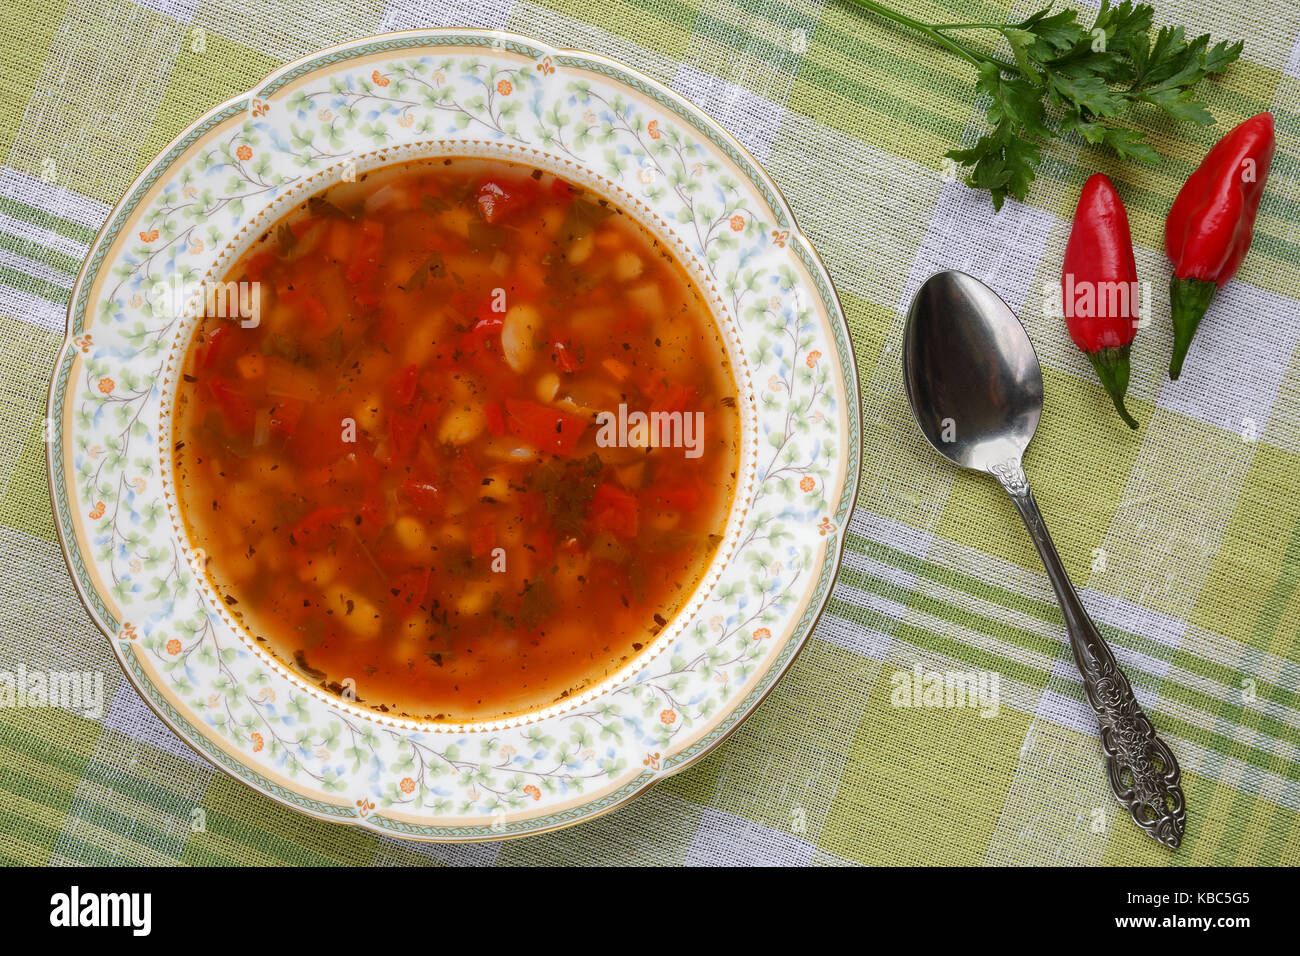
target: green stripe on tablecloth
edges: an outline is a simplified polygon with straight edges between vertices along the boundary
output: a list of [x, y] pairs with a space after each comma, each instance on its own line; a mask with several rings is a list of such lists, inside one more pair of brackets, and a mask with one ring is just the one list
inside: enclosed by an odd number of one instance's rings
[[202, 802], [207, 818], [207, 833], [194, 835], [187, 841], [182, 859], [186, 863], [216, 862], [224, 858], [246, 864], [341, 865], [363, 865], [371, 860], [378, 837], [373, 833], [307, 817], [266, 799], [222, 772], [213, 776], [210, 787]]
[[[1062, 645], [988, 615], [977, 613], [914, 590], [909, 600], [899, 596], [899, 586], [851, 566], [841, 570], [839, 582], [892, 600], [941, 620], [1052, 657], [1060, 653]], [[881, 544], [849, 534], [845, 543], [850, 551], [869, 555], [894, 567], [978, 597], [994, 605], [1014, 610], [1051, 624], [1062, 624], [1059, 609], [998, 588], [971, 576], [925, 562]], [[1162, 701], [1177, 702], [1201, 713], [1222, 716], [1283, 741], [1296, 736], [1296, 728], [1271, 717], [1130, 666], [1127, 672], [1134, 686], [1160, 692]], [[995, 670], [1022, 682], [1042, 687], [1047, 673], [898, 619], [885, 631], [914, 646], [950, 657], [974, 668]], [[1285, 759], [1277, 766], [1278, 756], [1260, 748], [1243, 744], [1170, 716], [1162, 716], [1161, 728], [1223, 753], [1236, 755], [1253, 766], [1273, 770], [1289, 780], [1300, 780], [1300, 762]], [[1170, 648], [1151, 639], [1101, 623], [1098, 628], [1114, 646], [1125, 647], [1233, 687], [1235, 674], [1230, 669]], [[835, 615], [879, 626], [890, 618], [837, 597], [831, 602]], [[1259, 679], [1257, 695], [1294, 710], [1300, 703], [1296, 694]], [[1082, 685], [1072, 679], [1067, 694], [1083, 701]]]
[[[1027, 465], [1076, 583], [1166, 621], [1163, 640], [1100, 624], [1109, 641], [1140, 656], [1129, 677], [1153, 696], [1157, 724], [1182, 746], [1191, 823], [1184, 849], [1171, 856], [1122, 817], [1097, 769], [1097, 738], [1034, 714], [1036, 699], [1084, 699], [1037, 558], [996, 485], [944, 467], [917, 438], [901, 391], [897, 311], [923, 239], [951, 225], [954, 259], [963, 257], [967, 239], [987, 249], [969, 195], [939, 184], [943, 153], [985, 128], [967, 63], [838, 0], [617, 0], [607, 3], [516, 1], [508, 23], [555, 24], [554, 42], [590, 35], [599, 50], [627, 52], [669, 82], [683, 63], [786, 107], [777, 130], [746, 130], [771, 139], [770, 166], [825, 255], [842, 297], [864, 386], [864, 507], [929, 537], [923, 557], [849, 533], [849, 560], [818, 631], [766, 703], [720, 747], [631, 806], [577, 829], [504, 846], [497, 862], [673, 862], [710, 855], [709, 823], [749, 821], [762, 852], [801, 854], [811, 842], [828, 858], [873, 862], [1294, 863], [1300, 860], [1300, 814], [1283, 806], [1300, 800], [1296, 754], [1268, 752], [1300, 741], [1289, 721], [1300, 708], [1300, 455], [1276, 446], [1291, 440], [1299, 367], [1292, 360], [1263, 440], [1244, 451], [1235, 435], [1155, 406], [1160, 370], [1135, 369], [1142, 433], [1110, 428], [1110, 409], [1085, 367], [1045, 361], [1048, 406]], [[201, 0], [189, 25], [118, 0], [39, 3], [26, 8], [17, 49], [0, 60], [0, 144], [22, 147], [0, 161], [37, 176], [40, 158], [65, 142], [87, 145], [57, 184], [111, 202], [154, 153], [205, 111], [310, 47], [373, 31], [385, 13], [381, 0], [251, 7], [228, 0]], [[303, 817], [219, 773], [62, 711], [0, 712], [0, 861], [61, 861], [396, 865], [428, 862], [423, 850]], [[1080, 182], [1098, 168], [1111, 173], [1126, 201], [1143, 262], [1162, 263], [1162, 218], [1183, 179], [1228, 125], [1271, 105], [1282, 143], [1241, 280], [1272, 292], [1294, 311], [1300, 282], [1299, 82], [1278, 72], [1293, 24], [1270, 19], [1285, 35], [1262, 38], [1259, 23], [1221, 16], [1219, 0], [1170, 8], [1157, 0], [1162, 21], [1245, 33], [1248, 52], [1270, 50], [1268, 67], [1246, 61], [1203, 89], [1219, 126], [1199, 130], [1150, 121], [1162, 163], [1148, 168], [1069, 141], [1050, 148], [1025, 209], [988, 221], [1017, 261], [996, 263], [1000, 282], [1030, 283], [1026, 323], [1059, 359], [1060, 335], [1036, 318], [1038, 284], [1055, 274]], [[0, 317], [0, 527], [13, 530], [11, 548], [49, 551], [52, 529], [43, 471], [44, 380], [60, 337]], [[969, 711], [910, 711], [890, 706], [887, 672], [937, 658], [1006, 674], [1001, 716], [985, 721]], [[1198, 561], [1187, 546], [1177, 582], [1152, 600], [1139, 591], [1149, 539], [1194, 534], [1201, 513], [1219, 540], [1217, 555]], [[16, 263], [0, 282], [61, 303], [76, 268], [66, 247], [45, 252], [18, 231], [0, 235], [0, 252], [53, 271], [36, 282]], [[967, 0], [895, 1], [919, 20], [1010, 22], [1033, 7]], [[0, 198], [0, 214], [85, 246], [95, 231], [22, 201]], [[121, 115], [96, 139], [88, 115], [103, 98], [94, 78], [108, 64], [122, 84]], [[884, 634], [885, 664], [850, 649], [864, 627]], [[1199, 493], [1184, 477], [1207, 462], [1224, 466], [1214, 493]], [[1041, 232], [1040, 209], [1054, 216], [1045, 251], [1017, 239], [1020, 224]], [[99, 640], [83, 614], [58, 623], [74, 641]], [[157, 725], [125, 712], [110, 722], [146, 737]], [[36, 84], [75, 61], [69, 88], [38, 90]], [[185, 832], [185, 813], [195, 805], [207, 812], [207, 832]], [[1102, 834], [1086, 828], [1094, 799], [1109, 813]], [[1113, 568], [1091, 573], [1091, 551], [1105, 543]], [[143, 43], [115, 38], [111, 21], [144, 30]], [[41, 586], [70, 586], [56, 561]], [[1256, 679], [1254, 706], [1239, 697], [1244, 676]], [[807, 53], [794, 53], [794, 28], [807, 31]], [[195, 26], [206, 30], [204, 54], [191, 50]], [[1047, 766], [1067, 787], [1044, 785]], [[1130, 501], [1162, 490], [1169, 500]]]
[[0, 791], [5, 809], [34, 824], [16, 828], [0, 827], [0, 852], [29, 865], [44, 864], [61, 828], [100, 732], [99, 724], [54, 708], [0, 709]]
[[[551, 2], [538, 2], [534, 4], [580, 21], [596, 22], [603, 28], [645, 49], [675, 60], [682, 59], [688, 48], [693, 24], [697, 14], [697, 5], [671, 2], [662, 4], [647, 0], [643, 2], [626, 2], [622, 0], [605, 0], [599, 8], [594, 8], [585, 0], [555, 0]], [[559, 37], [558, 42], [563, 46], [564, 40]]]
[[0, 283], [7, 284], [43, 298], [57, 305], [64, 306], [70, 301], [71, 290], [42, 278], [38, 278], [6, 266], [0, 266]]
[[0, 230], [0, 251], [6, 251], [65, 274], [70, 288], [81, 266], [81, 260], [55, 249], [40, 245], [31, 239]]
[[[0, 213], [28, 224], [52, 231], [66, 238], [88, 246], [94, 239], [96, 231], [72, 220], [66, 219], [48, 211], [9, 197], [0, 196]], [[78, 261], [76, 272], [81, 268]]]

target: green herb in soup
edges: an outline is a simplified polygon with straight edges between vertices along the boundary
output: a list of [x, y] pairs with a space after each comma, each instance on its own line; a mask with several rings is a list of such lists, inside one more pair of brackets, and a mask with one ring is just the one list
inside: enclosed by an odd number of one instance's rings
[[274, 225], [230, 271], [225, 281], [249, 284], [257, 322], [228, 311], [204, 318], [185, 361], [174, 438], [180, 502], [193, 542], [207, 554], [209, 575], [228, 607], [273, 653], [311, 681], [397, 713], [445, 719], [485, 719], [547, 705], [613, 672], [650, 642], [694, 589], [716, 550], [732, 499], [740, 454], [735, 385], [717, 329], [690, 277], [640, 225], [613, 204], [540, 170], [497, 161], [456, 159], [410, 162], [325, 190]]

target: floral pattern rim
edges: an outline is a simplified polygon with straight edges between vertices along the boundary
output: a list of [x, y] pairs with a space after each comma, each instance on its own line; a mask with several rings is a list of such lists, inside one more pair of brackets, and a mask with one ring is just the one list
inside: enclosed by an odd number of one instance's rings
[[[491, 31], [414, 31], [350, 43], [289, 65], [248, 95], [217, 108], [189, 129], [141, 175], [97, 238], [74, 292], [67, 342], [51, 387], [50, 415], [59, 426], [50, 445], [51, 485], [60, 537], [78, 589], [140, 692], [181, 736], [219, 765], [271, 797], [310, 814], [425, 840], [496, 839], [555, 828], [600, 814], [695, 759], [734, 728], [770, 690], [806, 638], [829, 593], [842, 544], [839, 532], [856, 493], [860, 439], [856, 376], [845, 324], [823, 266], [796, 230], [776, 189], [739, 144], [680, 97], [613, 61]], [[745, 357], [759, 385], [759, 469], [736, 553], [699, 615], [652, 666], [580, 711], [484, 734], [433, 735], [338, 711], [285, 684], [208, 614], [165, 518], [158, 472], [163, 465], [142, 452], [157, 440], [160, 381], [175, 322], [154, 314], [141, 290], [165, 277], [203, 275], [224, 243], [280, 192], [316, 170], [389, 145], [454, 138], [484, 138], [562, 155], [639, 195], [703, 263], [741, 327]]]

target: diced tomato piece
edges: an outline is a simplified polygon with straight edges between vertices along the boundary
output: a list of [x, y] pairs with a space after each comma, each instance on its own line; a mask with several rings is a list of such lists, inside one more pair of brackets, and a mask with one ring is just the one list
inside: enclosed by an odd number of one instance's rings
[[412, 364], [395, 372], [388, 381], [388, 390], [389, 396], [396, 405], [407, 406], [413, 401], [419, 379], [419, 370], [416, 365]]
[[347, 281], [352, 284], [355, 298], [363, 305], [373, 306], [380, 301], [376, 280], [378, 275], [384, 235], [384, 223], [373, 221], [366, 221], [361, 224], [357, 231], [357, 238], [351, 252], [345, 274]]
[[282, 397], [272, 411], [271, 422], [272, 431], [280, 435], [289, 436], [293, 435], [306, 409], [306, 402], [297, 399]]
[[471, 555], [475, 557], [482, 557], [491, 552], [495, 544], [495, 526], [489, 523], [485, 523], [478, 526], [470, 533], [470, 547]]
[[403, 457], [414, 451], [416, 443], [423, 428], [423, 424], [419, 417], [391, 409], [387, 414], [390, 440], [392, 444], [392, 450], [395, 457]]
[[507, 429], [539, 450], [566, 457], [572, 455], [577, 444], [588, 426], [585, 419], [529, 401], [517, 399], [506, 399]]
[[665, 510], [674, 511], [693, 511], [698, 505], [702, 494], [696, 484], [680, 484], [648, 492], [656, 504]]
[[425, 370], [420, 372], [417, 381], [419, 391], [428, 398], [432, 398], [444, 392], [443, 379], [432, 371]]
[[614, 485], [606, 483], [598, 487], [588, 507], [588, 522], [593, 532], [607, 531], [621, 538], [633, 538], [638, 534], [639, 516], [639, 506], [636, 497], [630, 493]]
[[394, 578], [391, 590], [394, 598], [393, 603], [399, 615], [406, 617], [418, 610], [428, 593], [431, 577], [432, 569], [427, 567], [407, 571]]
[[538, 191], [534, 180], [522, 179], [504, 185], [496, 180], [487, 180], [480, 186], [477, 196], [477, 209], [481, 217], [489, 224], [498, 223], [531, 206], [536, 199]]
[[295, 239], [301, 239], [308, 230], [323, 221], [315, 217], [306, 217], [294, 221], [288, 226]]
[[653, 410], [669, 413], [685, 411], [690, 404], [696, 397], [696, 389], [685, 385], [672, 384], [666, 385], [657, 381], [648, 389], [652, 402]]
[[315, 296], [300, 289], [282, 286], [276, 289], [277, 298], [294, 309], [310, 323], [316, 331], [323, 331], [331, 329], [335, 323], [326, 308]]
[[245, 264], [245, 273], [249, 281], [259, 282], [271, 266], [279, 258], [275, 249], [265, 249], [251, 256]]
[[491, 434], [498, 436], [506, 434], [506, 423], [504, 411], [498, 402], [489, 402], [484, 405], [484, 410], [487, 426]]
[[401, 484], [400, 489], [403, 497], [419, 512], [427, 517], [436, 517], [441, 515], [443, 497], [439, 488], [431, 482], [420, 479], [408, 479]]
[[347, 509], [337, 506], [323, 506], [314, 510], [294, 525], [290, 532], [291, 543], [299, 545], [304, 544], [315, 546], [323, 544], [327, 541], [336, 522], [345, 515]]
[[218, 375], [211, 375], [208, 380], [208, 388], [229, 425], [238, 432], [248, 432], [253, 426], [255, 411], [252, 400], [229, 384], [225, 379]]
[[366, 496], [358, 511], [359, 521], [358, 526], [363, 533], [374, 534], [383, 528], [386, 523], [386, 509], [383, 496], [372, 488]]
[[233, 342], [234, 334], [232, 328], [227, 324], [222, 323], [206, 333], [207, 343], [202, 354], [202, 363], [203, 368], [209, 368], [220, 363], [227, 355]]
[[384, 235], [384, 224], [377, 221], [365, 221], [358, 227], [356, 240], [351, 252], [344, 277], [351, 283], [361, 283], [372, 277], [378, 269], [378, 261], [382, 247]]
[[293, 434], [287, 437], [286, 451], [289, 458], [300, 467], [309, 469], [327, 466], [358, 450], [359, 444], [344, 441], [343, 429], [340, 422], [345, 413], [338, 406], [318, 403], [306, 403]]
[[483, 474], [477, 466], [467, 451], [462, 448], [451, 461], [449, 469], [449, 476], [452, 483], [463, 495], [476, 499], [480, 492], [483, 479]]
[[355, 238], [357, 233], [350, 221], [341, 218], [333, 221], [326, 239], [326, 252], [331, 259], [340, 264], [347, 262], [351, 257]]
[[571, 345], [557, 341], [552, 344], [551, 351], [551, 357], [560, 371], [567, 373], [575, 373], [583, 366], [576, 350]]
[[461, 341], [461, 349], [466, 352], [476, 352], [486, 347], [500, 352], [500, 337], [504, 322], [503, 316], [497, 315], [489, 315], [474, 322], [469, 331], [464, 334]]
[[547, 275], [544, 266], [536, 259], [526, 254], [520, 254], [514, 258], [507, 287], [510, 291], [512, 301], [537, 301], [547, 297], [546, 283]]

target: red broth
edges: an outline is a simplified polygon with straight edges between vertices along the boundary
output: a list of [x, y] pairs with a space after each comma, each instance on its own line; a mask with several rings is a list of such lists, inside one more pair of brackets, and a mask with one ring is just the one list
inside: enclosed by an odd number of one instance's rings
[[[648, 645], [694, 590], [717, 550], [734, 493], [740, 442], [735, 383], [717, 327], [690, 276], [640, 224], [613, 204], [543, 171], [500, 161], [458, 158], [401, 163], [314, 195], [269, 229], [225, 276], [247, 291], [207, 311], [188, 351], [178, 392], [174, 442], [178, 495], [191, 540], [206, 556], [208, 577], [231, 613], [275, 656], [310, 682], [385, 712], [438, 720], [481, 720], [545, 707], [613, 673]], [[635, 413], [659, 412], [660, 433], [638, 426]]]

